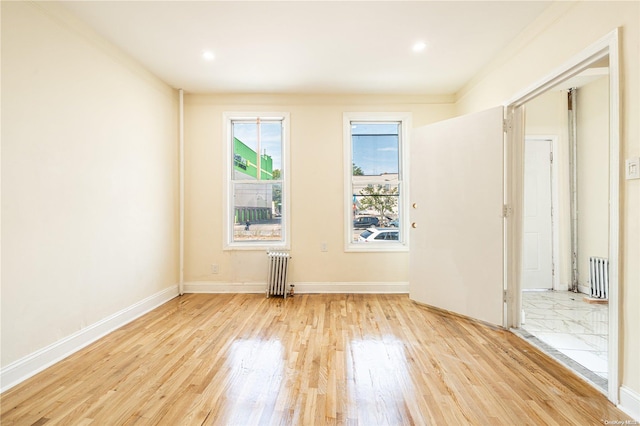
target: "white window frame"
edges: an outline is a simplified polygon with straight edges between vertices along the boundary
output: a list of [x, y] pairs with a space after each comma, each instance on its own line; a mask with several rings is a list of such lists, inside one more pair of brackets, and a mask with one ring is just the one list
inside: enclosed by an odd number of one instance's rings
[[[344, 200], [344, 252], [405, 252], [409, 250], [409, 184], [408, 180], [409, 174], [409, 153], [411, 121], [411, 113], [405, 112], [345, 112], [343, 116]], [[352, 226], [353, 222], [352, 209], [352, 180], [353, 162], [352, 157], [351, 122], [366, 122], [374, 122], [394, 121], [402, 123], [399, 140], [399, 167], [398, 176], [400, 192], [398, 201], [400, 225], [400, 240], [396, 242], [387, 242], [353, 243], [352, 238]]]
[[[290, 250], [290, 231], [291, 227], [290, 204], [290, 158], [289, 154], [290, 116], [288, 112], [223, 112], [223, 153], [222, 160], [223, 182], [223, 250], [263, 250], [274, 248]], [[232, 162], [233, 153], [232, 122], [238, 120], [251, 120], [257, 118], [264, 120], [282, 120], [282, 166], [281, 170], [282, 190], [281, 216], [282, 220], [282, 241], [245, 241], [241, 242], [233, 241], [233, 226], [235, 222], [233, 209], [232, 178], [233, 169]]]

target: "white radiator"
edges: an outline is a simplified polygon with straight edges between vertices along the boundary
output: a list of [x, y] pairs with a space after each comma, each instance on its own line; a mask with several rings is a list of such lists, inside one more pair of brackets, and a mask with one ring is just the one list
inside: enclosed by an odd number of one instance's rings
[[608, 293], [609, 275], [608, 270], [609, 262], [607, 258], [590, 257], [589, 261], [590, 269], [589, 278], [590, 276], [590, 297], [600, 299], [608, 299]]
[[286, 298], [287, 294], [287, 279], [290, 256], [288, 252], [268, 252], [269, 262], [269, 271], [267, 285], [267, 292], [266, 290], [267, 297], [274, 296], [281, 296]]

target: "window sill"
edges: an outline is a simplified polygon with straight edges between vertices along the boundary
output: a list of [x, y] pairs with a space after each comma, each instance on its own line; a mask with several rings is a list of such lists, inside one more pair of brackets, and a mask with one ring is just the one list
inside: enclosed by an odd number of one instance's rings
[[223, 250], [226, 251], [266, 251], [271, 249], [284, 250], [290, 250], [290, 245], [285, 243], [270, 242], [266, 242], [244, 243], [228, 243], [224, 245]]
[[371, 243], [363, 243], [361, 244], [347, 244], [344, 249], [345, 252], [409, 252], [409, 247], [405, 244], [391, 244], [383, 243], [379, 244]]

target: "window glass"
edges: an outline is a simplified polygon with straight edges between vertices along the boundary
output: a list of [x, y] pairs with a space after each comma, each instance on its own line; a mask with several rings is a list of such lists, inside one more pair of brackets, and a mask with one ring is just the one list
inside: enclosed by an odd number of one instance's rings
[[267, 119], [257, 117], [253, 118], [230, 119], [228, 123], [230, 127], [229, 136], [231, 172], [228, 197], [230, 214], [227, 225], [231, 228], [229, 234], [229, 244], [246, 243], [251, 244], [260, 243], [285, 242], [285, 236], [283, 231], [285, 191], [284, 179], [284, 143], [283, 118]]
[[[353, 219], [354, 223], [352, 241], [357, 244], [361, 224], [365, 226], [386, 227], [392, 226], [391, 222], [398, 219], [398, 203], [400, 192], [399, 169], [400, 153], [400, 122], [351, 122], [351, 147], [352, 169], [351, 175]], [[387, 232], [377, 235], [374, 240], [386, 240]]]
[[[349, 180], [351, 219], [349, 226], [349, 244], [357, 245], [364, 243], [364, 238], [360, 238], [362, 228], [374, 227], [379, 228], [400, 227], [402, 213], [402, 158], [401, 154], [402, 142], [402, 120], [377, 121], [359, 120], [349, 120], [349, 136], [351, 163]], [[399, 241], [399, 233], [382, 232], [372, 239], [382, 242], [392, 240]]]
[[366, 176], [397, 175], [399, 170], [399, 137], [400, 123], [363, 123], [353, 122], [351, 126], [353, 173], [354, 176]]

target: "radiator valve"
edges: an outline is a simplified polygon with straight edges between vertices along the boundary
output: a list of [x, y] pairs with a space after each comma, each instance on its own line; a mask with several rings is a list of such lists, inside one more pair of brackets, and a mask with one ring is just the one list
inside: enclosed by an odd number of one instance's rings
[[289, 295], [291, 298], [294, 294], [294, 289], [295, 285], [294, 284], [290, 284], [290, 288]]

